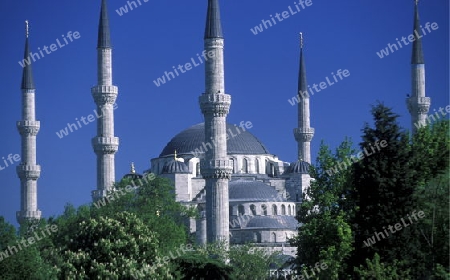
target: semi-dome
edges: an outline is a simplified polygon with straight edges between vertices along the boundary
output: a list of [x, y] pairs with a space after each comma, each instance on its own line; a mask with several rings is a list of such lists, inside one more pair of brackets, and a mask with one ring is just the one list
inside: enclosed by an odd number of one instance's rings
[[[210, 149], [210, 145], [212, 146], [214, 142], [205, 143], [204, 123], [200, 123], [189, 128], [179, 133], [174, 137], [170, 141], [161, 152], [160, 157], [172, 155], [175, 149], [180, 155], [204, 153], [206, 147]], [[231, 124], [227, 124], [226, 132], [229, 137], [227, 141], [227, 150], [228, 154], [242, 154], [257, 155], [270, 154], [268, 150], [254, 135], [240, 127]]]
[[279, 229], [291, 229], [293, 230], [297, 228], [299, 224], [295, 217], [291, 216], [253, 216], [253, 218], [249, 221], [245, 227], [246, 229], [253, 228]]
[[189, 170], [188, 166], [185, 163], [174, 159], [164, 164], [162, 172], [164, 174], [183, 173], [190, 173]]
[[309, 174], [310, 164], [307, 162], [300, 160], [297, 161], [292, 163], [291, 163], [287, 170], [284, 172], [287, 174], [297, 173], [304, 174]]
[[277, 191], [272, 187], [264, 183], [259, 181], [241, 180], [233, 180], [229, 182], [229, 197], [230, 201], [232, 200], [245, 201], [279, 201], [279, 195]]

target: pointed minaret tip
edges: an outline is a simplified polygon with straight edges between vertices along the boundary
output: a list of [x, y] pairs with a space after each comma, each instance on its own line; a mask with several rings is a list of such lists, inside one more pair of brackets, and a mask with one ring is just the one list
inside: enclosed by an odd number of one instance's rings
[[207, 18], [204, 38], [206, 39], [211, 38], [223, 38], [220, 13], [219, 0], [209, 0], [208, 3]]
[[420, 21], [418, 9], [418, 0], [413, 0], [415, 1], [414, 16], [414, 25], [413, 34], [415, 38], [414, 42], [413, 43], [413, 50], [412, 55], [411, 64], [424, 64], [424, 60], [422, 42], [421, 38], [422, 38], [421, 34]]
[[107, 4], [106, 0], [102, 0], [99, 24], [98, 37], [98, 48], [111, 48], [110, 32], [108, 15]]
[[302, 92], [306, 92], [306, 96], [308, 96], [307, 93], [307, 88], [306, 73], [306, 69], [303, 54], [304, 39], [303, 34], [304, 33], [300, 32], [300, 63], [299, 72], [298, 89], [299, 93]]
[[26, 37], [24, 54], [23, 71], [21, 87], [23, 89], [35, 89], [32, 71], [31, 63], [31, 59], [29, 56], [30, 51], [29, 48], [29, 40], [28, 42], [29, 34], [29, 22], [27, 19], [25, 22], [25, 33]]
[[25, 20], [26, 30], [26, 38], [30, 37], [29, 36], [29, 21], [27, 20]]
[[304, 44], [303, 37], [303, 33], [302, 32], [298, 33], [300, 34], [300, 48], [303, 49], [303, 42]]

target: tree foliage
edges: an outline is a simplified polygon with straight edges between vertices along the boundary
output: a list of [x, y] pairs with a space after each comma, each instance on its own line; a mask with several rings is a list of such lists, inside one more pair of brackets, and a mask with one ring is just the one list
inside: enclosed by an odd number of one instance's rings
[[[310, 173], [314, 179], [304, 196], [306, 200], [299, 206], [297, 218], [301, 224], [295, 243], [298, 247], [296, 263], [299, 268], [299, 273], [310, 268], [317, 262], [331, 260], [329, 268], [315, 278], [323, 279], [447, 279], [449, 275], [449, 174], [450, 141], [449, 136], [449, 121], [445, 120], [422, 128], [412, 137], [398, 123], [398, 116], [382, 104], [378, 104], [372, 107], [373, 125], [365, 124], [362, 130], [362, 139], [359, 150], [368, 151], [361, 160], [347, 161], [349, 167], [339, 170], [335, 167], [355, 153], [348, 140], [344, 141], [334, 154], [322, 142], [317, 160]], [[391, 232], [389, 227], [402, 222], [402, 218], [410, 222], [400, 230]], [[423, 211], [425, 216], [420, 219], [406, 219], [413, 212]], [[365, 241], [376, 236], [375, 243], [369, 247]], [[387, 145], [382, 148], [380, 142], [384, 140]]]
[[312, 167], [310, 174], [313, 179], [310, 186], [304, 193], [302, 205], [299, 205], [297, 219], [302, 225], [299, 229], [298, 235], [294, 240], [293, 244], [297, 245], [297, 260], [298, 274], [301, 275], [305, 272], [308, 271], [318, 263], [324, 263], [328, 266], [326, 270], [321, 270], [318, 274], [319, 279], [337, 279], [338, 275], [344, 271], [346, 267], [345, 261], [352, 249], [352, 244], [353, 240], [351, 228], [348, 221], [352, 213], [351, 204], [347, 200], [348, 192], [346, 183], [352, 171], [348, 168], [338, 173], [330, 174], [328, 171], [340, 163], [347, 161], [355, 152], [351, 147], [351, 141], [347, 138], [339, 147], [333, 155], [327, 146], [322, 143], [320, 149], [316, 167]]

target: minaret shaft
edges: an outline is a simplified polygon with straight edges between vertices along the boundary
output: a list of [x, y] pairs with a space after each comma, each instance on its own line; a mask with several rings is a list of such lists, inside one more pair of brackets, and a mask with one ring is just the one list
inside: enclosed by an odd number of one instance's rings
[[[16, 167], [16, 171], [20, 179], [21, 191], [21, 196], [20, 211], [16, 212], [17, 221], [21, 224], [26, 221], [40, 219], [41, 213], [37, 207], [37, 181], [40, 176], [41, 168], [36, 161], [36, 137], [40, 128], [40, 122], [35, 119], [35, 90], [31, 66], [31, 64], [25, 66], [23, 70], [22, 83], [22, 120], [17, 122], [17, 127], [21, 137], [21, 163]], [[27, 37], [25, 45], [25, 52], [24, 57], [26, 58], [29, 52], [28, 33], [28, 21], [26, 21], [27, 33]]]
[[210, 58], [205, 63], [205, 77], [207, 77], [205, 80], [205, 86], [206, 94], [215, 93], [224, 93], [225, 88], [224, 81], [225, 83], [224, 70], [224, 39], [215, 38], [213, 39], [205, 39], [205, 43], [204, 47], [206, 52]]
[[232, 167], [231, 162], [228, 158], [227, 153], [226, 126], [226, 119], [231, 103], [231, 95], [225, 94], [224, 77], [224, 57], [223, 53], [224, 43], [221, 28], [218, 0], [209, 0], [204, 46], [206, 53], [212, 52], [213, 54], [205, 63], [205, 93], [199, 97], [200, 107], [205, 119], [205, 143], [211, 143], [213, 139], [216, 144], [205, 153], [205, 157], [202, 163], [201, 171], [202, 175], [205, 180], [206, 196], [206, 220], [207, 242], [210, 243], [220, 241], [229, 244], [229, 196], [228, 183], [231, 175]]
[[97, 49], [98, 67], [97, 71], [98, 81], [98, 85], [112, 85], [112, 50], [109, 48], [99, 48]]
[[93, 191], [92, 195], [94, 201], [106, 196], [112, 188], [115, 181], [115, 153], [117, 152], [119, 144], [119, 138], [114, 136], [114, 111], [113, 104], [115, 103], [118, 93], [118, 88], [112, 84], [112, 51], [110, 41], [109, 23], [107, 13], [106, 0], [103, 0], [100, 18], [97, 53], [98, 57], [97, 62], [97, 77], [98, 85], [91, 89], [92, 94], [97, 107], [97, 112], [99, 116], [97, 120], [97, 136], [92, 139], [93, 148], [97, 156], [97, 190]]

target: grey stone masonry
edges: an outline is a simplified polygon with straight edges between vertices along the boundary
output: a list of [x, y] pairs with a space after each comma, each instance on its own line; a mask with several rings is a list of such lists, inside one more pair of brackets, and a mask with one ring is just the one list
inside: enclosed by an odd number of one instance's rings
[[97, 157], [97, 189], [92, 192], [92, 197], [94, 201], [106, 196], [112, 188], [115, 181], [115, 153], [117, 152], [119, 144], [119, 138], [114, 136], [114, 119], [113, 104], [115, 103], [118, 93], [118, 88], [112, 84], [112, 52], [109, 35], [109, 24], [107, 15], [106, 0], [103, 0], [100, 18], [99, 29], [99, 37], [97, 50], [98, 66], [97, 70], [98, 80], [97, 86], [94, 86], [91, 90], [94, 100], [97, 106], [97, 111], [102, 112], [101, 116], [97, 119], [97, 136], [92, 139], [92, 144]]
[[[16, 217], [19, 224], [28, 221], [36, 220], [41, 218], [41, 212], [37, 207], [37, 181], [40, 177], [41, 169], [36, 160], [36, 137], [40, 128], [40, 122], [36, 120], [35, 111], [35, 89], [31, 64], [24, 65], [21, 88], [22, 94], [22, 120], [17, 122], [17, 127], [21, 137], [21, 162], [16, 168], [17, 175], [20, 179], [21, 189], [21, 196], [20, 211], [16, 211]], [[28, 21], [26, 21], [26, 37], [24, 57], [26, 59], [29, 53], [29, 43], [28, 38], [29, 34]]]
[[215, 55], [205, 62], [205, 93], [199, 97], [200, 108], [205, 118], [205, 142], [211, 142], [212, 139], [216, 140], [216, 145], [206, 151], [205, 158], [201, 163], [201, 174], [205, 180], [206, 196], [206, 220], [207, 242], [210, 243], [218, 241], [229, 243], [229, 196], [228, 184], [232, 170], [232, 164], [227, 155], [226, 128], [226, 119], [231, 103], [231, 95], [225, 94], [224, 81], [224, 65], [223, 54], [224, 40], [221, 38], [205, 38], [205, 48], [206, 52], [211, 52]]
[[37, 181], [40, 177], [41, 167], [36, 162], [36, 137], [40, 128], [40, 122], [35, 120], [35, 89], [22, 89], [22, 97], [23, 107], [22, 114], [23, 120], [17, 122], [17, 127], [21, 136], [21, 163], [16, 168], [17, 173], [21, 183], [21, 210], [17, 212], [17, 220], [20, 224], [26, 220], [33, 219], [40, 219], [41, 213], [37, 207]]

